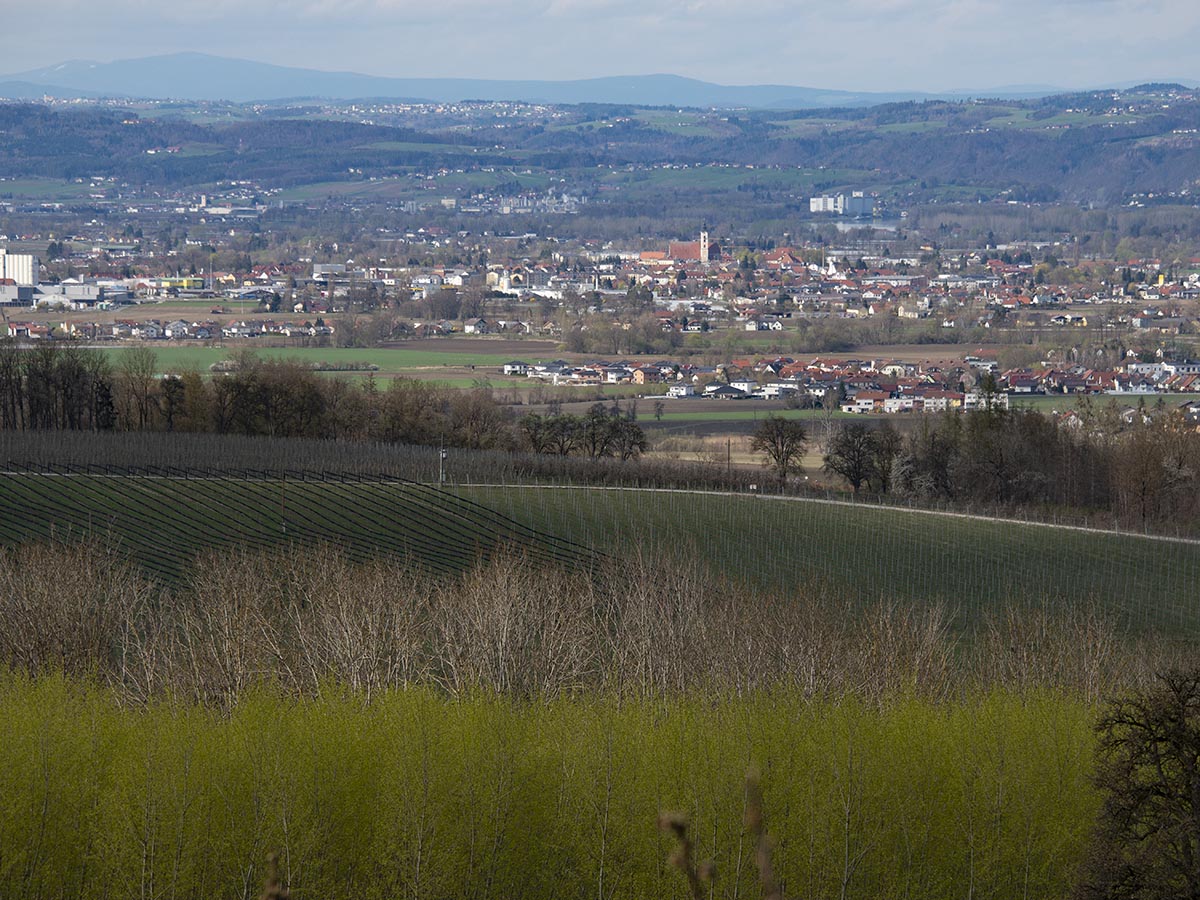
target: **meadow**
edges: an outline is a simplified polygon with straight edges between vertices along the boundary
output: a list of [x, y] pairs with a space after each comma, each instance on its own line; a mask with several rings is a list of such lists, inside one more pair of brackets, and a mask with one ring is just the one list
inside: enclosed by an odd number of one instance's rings
[[749, 185], [763, 189], [812, 191], [817, 184], [848, 183], [859, 183], [866, 179], [872, 184], [879, 180], [879, 173], [845, 169], [810, 169], [775, 166], [748, 166], [696, 165], [691, 167], [675, 166], [638, 170], [633, 172], [617, 170], [605, 175], [601, 180], [604, 184], [619, 185], [622, 190], [635, 194], [645, 191], [674, 189], [707, 190], [732, 190]]
[[[766, 407], [759, 400], [737, 401], [718, 401], [721, 405], [715, 409], [708, 405], [698, 406], [705, 401], [680, 400], [669, 404], [661, 416], [655, 419], [665, 427], [677, 424], [709, 422], [753, 423], [771, 416], [779, 418], [807, 420], [822, 420], [828, 413], [819, 409], [779, 409], [776, 403]], [[831, 416], [837, 420], [848, 419], [854, 414], [835, 412]]]
[[1090, 402], [1094, 408], [1102, 409], [1109, 406], [1119, 409], [1137, 406], [1142, 403], [1149, 409], [1161, 404], [1169, 408], [1175, 408], [1187, 403], [1194, 403], [1200, 400], [1200, 395], [1183, 393], [1171, 394], [1139, 395], [1102, 395], [1097, 398], [1085, 398], [1069, 395], [1044, 395], [1016, 398], [1010, 398], [1012, 409], [1031, 409], [1046, 413], [1065, 413], [1078, 408], [1082, 402]]
[[[356, 365], [375, 365], [382, 376], [401, 374], [417, 369], [428, 369], [479, 366], [497, 370], [520, 349], [498, 343], [494, 345], [482, 344], [478, 352], [442, 351], [432, 347], [419, 349], [404, 348], [376, 348], [362, 349], [323, 347], [229, 347], [167, 346], [153, 348], [159, 369], [164, 373], [194, 370], [206, 373], [213, 364], [233, 358], [238, 351], [251, 350], [263, 358], [285, 359], [307, 364]], [[115, 365], [120, 365], [122, 357], [130, 348], [107, 348], [103, 351]]]
[[107, 184], [93, 185], [89, 182], [80, 183], [58, 179], [30, 177], [26, 178], [9, 177], [0, 181], [0, 198], [10, 197], [16, 199], [48, 202], [86, 199], [90, 194], [107, 190]]

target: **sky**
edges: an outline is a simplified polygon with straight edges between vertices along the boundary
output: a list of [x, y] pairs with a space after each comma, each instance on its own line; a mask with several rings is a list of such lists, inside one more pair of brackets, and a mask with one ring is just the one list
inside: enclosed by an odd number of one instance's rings
[[285, 65], [398, 77], [459, 77], [556, 80], [616, 75], [671, 73], [726, 84], [780, 84], [869, 91], [943, 91], [1031, 85], [1077, 88], [1166, 79], [1200, 80], [1200, 1], [1187, 0], [502, 0], [43, 0], [15, 5], [4, 13], [7, 40], [0, 72], [11, 74], [74, 59], [107, 61], [191, 50]]

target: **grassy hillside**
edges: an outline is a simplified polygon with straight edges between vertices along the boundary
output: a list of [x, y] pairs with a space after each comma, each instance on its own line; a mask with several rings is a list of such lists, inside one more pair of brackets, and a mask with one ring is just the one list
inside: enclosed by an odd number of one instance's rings
[[519, 547], [535, 561], [573, 561], [593, 559], [593, 551], [620, 557], [651, 549], [697, 556], [718, 571], [748, 585], [780, 589], [813, 581], [865, 603], [883, 600], [943, 603], [970, 621], [1002, 602], [1090, 601], [1130, 627], [1190, 635], [1200, 633], [1200, 611], [1192, 599], [1200, 571], [1200, 544], [896, 509], [808, 502], [742, 495], [552, 487], [460, 487], [445, 491], [411, 483], [41, 474], [0, 474], [0, 543], [98, 534], [126, 549], [149, 570], [167, 579], [177, 579], [200, 550], [335, 543], [357, 560], [377, 554], [408, 556], [438, 571], [458, 571], [502, 545]]

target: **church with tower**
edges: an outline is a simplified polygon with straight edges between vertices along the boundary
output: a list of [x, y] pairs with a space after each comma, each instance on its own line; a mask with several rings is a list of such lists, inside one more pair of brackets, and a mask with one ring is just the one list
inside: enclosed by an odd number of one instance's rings
[[711, 245], [708, 231], [705, 229], [700, 232], [698, 241], [682, 242], [670, 242], [667, 255], [669, 259], [678, 262], [697, 262], [701, 264], [706, 264], [720, 257], [720, 249]]

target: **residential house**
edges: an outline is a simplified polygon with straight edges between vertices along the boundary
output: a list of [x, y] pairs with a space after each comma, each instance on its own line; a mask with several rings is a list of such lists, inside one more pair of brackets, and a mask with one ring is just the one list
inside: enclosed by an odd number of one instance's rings
[[882, 412], [885, 401], [890, 397], [889, 393], [881, 391], [861, 390], [842, 404], [841, 408], [843, 412], [858, 414], [866, 414], [878, 412]]

